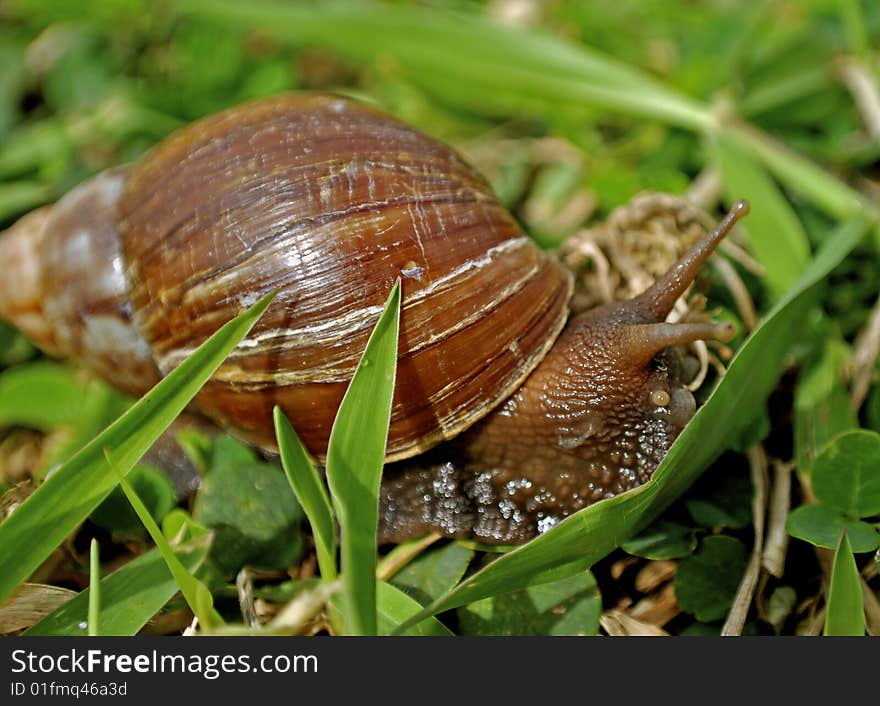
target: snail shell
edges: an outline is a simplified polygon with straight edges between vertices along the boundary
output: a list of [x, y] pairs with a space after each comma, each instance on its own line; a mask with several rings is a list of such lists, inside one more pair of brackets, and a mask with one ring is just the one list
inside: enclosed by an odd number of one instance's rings
[[[117, 385], [136, 394], [147, 390], [159, 374], [167, 374], [218, 328], [268, 292], [278, 292], [272, 306], [197, 396], [198, 407], [240, 436], [267, 449], [274, 446], [272, 406], [281, 405], [309, 449], [320, 458], [325, 453], [333, 418], [390, 289], [402, 275], [403, 287], [398, 373], [387, 450], [387, 461], [410, 457], [469, 427], [511, 394], [544, 357], [566, 322], [572, 277], [530, 241], [485, 184], [450, 148], [380, 112], [343, 98], [314, 95], [284, 95], [233, 108], [188, 126], [162, 142], [131, 168], [109, 171], [75, 190], [28, 228], [42, 235], [38, 266], [31, 265], [31, 288], [43, 293], [27, 302], [35, 323], [25, 329], [46, 349], [79, 357]], [[18, 284], [18, 294], [6, 296], [6, 318], [26, 296]], [[13, 238], [6, 236], [0, 246], [11, 251]]]

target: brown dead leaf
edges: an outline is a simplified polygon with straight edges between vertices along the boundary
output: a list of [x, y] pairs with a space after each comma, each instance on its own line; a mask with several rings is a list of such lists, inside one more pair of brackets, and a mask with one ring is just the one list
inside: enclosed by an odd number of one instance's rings
[[643, 594], [650, 594], [660, 586], [673, 578], [677, 569], [677, 562], [666, 560], [655, 560], [649, 562], [646, 566], [639, 570], [634, 583], [636, 590]]
[[682, 612], [675, 597], [673, 583], [669, 583], [656, 594], [642, 598], [629, 612], [630, 616], [640, 621], [660, 627], [665, 625]]
[[609, 636], [668, 636], [667, 632], [657, 626], [637, 620], [623, 612], [615, 609], [611, 609], [604, 612], [600, 618], [600, 624]]
[[76, 595], [75, 591], [50, 585], [31, 583], [23, 583], [0, 606], [0, 634], [7, 634], [16, 633], [31, 626], [56, 609], [67, 602]]

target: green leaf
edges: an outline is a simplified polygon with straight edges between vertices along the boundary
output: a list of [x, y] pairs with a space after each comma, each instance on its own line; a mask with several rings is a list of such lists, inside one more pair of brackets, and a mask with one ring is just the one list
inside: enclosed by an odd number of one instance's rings
[[820, 503], [798, 507], [790, 515], [786, 524], [786, 529], [791, 535], [820, 547], [835, 549], [838, 544], [842, 531], [846, 530], [852, 551], [859, 553], [872, 551], [880, 547], [880, 532], [873, 526], [863, 521], [848, 518], [835, 508]]
[[692, 493], [693, 497], [684, 503], [694, 522], [707, 529], [716, 530], [725, 528], [740, 529], [750, 526], [752, 518], [751, 506], [753, 491], [752, 484], [747, 470], [741, 466], [725, 469], [724, 472], [703, 478]]
[[[379, 581], [377, 585], [377, 599], [378, 635], [389, 635], [400, 624], [420, 611], [423, 606], [404, 592], [387, 582]], [[414, 626], [402, 634], [409, 635], [436, 636], [450, 636], [454, 634], [435, 618], [429, 618]]]
[[[148, 467], [139, 465], [129, 475], [129, 480], [153, 516], [160, 522], [177, 504], [176, 492], [167, 475], [161, 471]], [[116, 487], [91, 514], [90, 519], [96, 524], [121, 536], [136, 537], [143, 534], [143, 525], [120, 488]]]
[[840, 227], [808, 266], [798, 283], [775, 306], [740, 349], [718, 386], [678, 438], [650, 481], [641, 487], [585, 508], [542, 535], [512, 551], [468, 578], [427, 607], [420, 616], [431, 615], [487, 597], [574, 574], [587, 568], [646, 526], [687, 489], [723, 450], [730, 440], [737, 437], [763, 405], [778, 378], [789, 346], [800, 336], [803, 317], [813, 304], [812, 289], [850, 252], [865, 232], [864, 224], [855, 220]]
[[[208, 630], [217, 625], [222, 625], [224, 621], [214, 608], [212, 596], [207, 586], [189, 572], [176, 555], [154, 519], [127, 480], [118, 469], [114, 469], [118, 475], [120, 485], [159, 550], [187, 603], [203, 628]], [[108, 455], [108, 461], [112, 462]]]
[[41, 564], [46, 557], [83, 521], [117, 484], [118, 479], [107, 465], [105, 450], [111, 450], [116, 468], [126, 474], [183, 409], [265, 310], [271, 301], [270, 295], [223, 327], [203, 344], [198, 350], [134, 405], [122, 416], [60, 468], [0, 525], [0, 600], [5, 598]]
[[721, 619], [725, 616], [734, 599], [743, 573], [746, 567], [746, 551], [744, 545], [736, 539], [722, 535], [704, 537], [698, 553], [683, 560], [679, 566], [674, 579], [675, 598], [683, 610], [694, 615], [703, 623]]
[[750, 215], [744, 225], [747, 231], [752, 252], [766, 270], [766, 281], [776, 299], [795, 283], [808, 263], [810, 256], [809, 242], [800, 221], [779, 189], [761, 166], [751, 156], [749, 152], [728, 136], [721, 134], [712, 142], [714, 158], [718, 165], [724, 182], [726, 194], [731, 201], [741, 198], [747, 198], [751, 205]]
[[[390, 635], [401, 624], [422, 610], [422, 604], [393, 585], [384, 581], [377, 581], [377, 635]], [[430, 617], [415, 625], [411, 625], [401, 634], [413, 636], [450, 636], [454, 634], [436, 618]], [[345, 597], [339, 593], [335, 593], [329, 600], [329, 618], [337, 634], [347, 634], [351, 632], [347, 627], [345, 619]]]
[[426, 551], [405, 566], [391, 578], [390, 583], [402, 590], [423, 605], [435, 599], [453, 587], [463, 576], [475, 554], [473, 550], [457, 542], [452, 542], [441, 548]]
[[200, 538], [210, 533], [208, 528], [196, 522], [187, 511], [181, 508], [175, 508], [164, 517], [161, 524], [162, 531], [164, 536], [174, 543], [181, 543]]
[[273, 413], [277, 441], [283, 467], [289, 483], [309, 519], [315, 541], [316, 551], [322, 579], [329, 582], [337, 578], [336, 554], [337, 548], [334, 523], [330, 501], [327, 491], [313, 462], [283, 411], [276, 406]]
[[637, 536], [621, 545], [622, 549], [630, 554], [652, 560], [657, 560], [681, 558], [691, 555], [697, 546], [696, 529], [668, 521], [661, 521], [652, 525], [646, 530]]
[[845, 532], [841, 536], [835, 552], [827, 598], [825, 623], [823, 634], [827, 636], [863, 636], [865, 632], [864, 601], [857, 566]]
[[347, 606], [346, 623], [349, 633], [357, 635], [373, 635], [377, 630], [375, 569], [378, 520], [378, 496], [387, 439], [396, 373], [400, 301], [400, 286], [399, 281], [393, 288], [345, 394], [333, 425], [328, 448], [326, 472], [330, 491], [340, 528], [341, 562], [344, 598]]
[[876, 220], [880, 214], [876, 208], [856, 190], [824, 170], [812, 161], [778, 142], [768, 135], [747, 124], [732, 123], [725, 125], [725, 132], [753, 155], [762, 161], [764, 165], [783, 185], [805, 195], [818, 207], [835, 218], [843, 221], [858, 218]]
[[[837, 335], [826, 338], [819, 358], [800, 374], [795, 392], [794, 409], [795, 450], [798, 472], [802, 474], [810, 474], [816, 457], [836, 434], [856, 428], [858, 423], [843, 382], [842, 369], [849, 363], [850, 349]], [[836, 533], [832, 547], [836, 545], [838, 537]]]
[[317, 7], [261, 2], [238, 3], [227, 0], [186, 0], [175, 5], [179, 13], [215, 20], [238, 27], [253, 27], [295, 44], [319, 44], [333, 49], [358, 62], [393, 57], [396, 69], [433, 92], [481, 108], [522, 109], [523, 104], [552, 116], [562, 107], [596, 107], [662, 120], [693, 129], [711, 127], [714, 119], [703, 105], [660, 84], [646, 74], [596, 50], [535, 31], [509, 28], [476, 15], [385, 4], [372, 6], [345, 2], [329, 2]]
[[210, 451], [209, 472], [219, 469], [235, 469], [259, 463], [259, 460], [253, 448], [228, 436], [220, 436], [215, 439]]
[[[100, 581], [101, 603], [101, 633], [105, 636], [127, 636], [136, 634], [178, 591], [178, 586], [158, 549], [153, 549], [126, 564]], [[24, 635], [58, 635], [81, 636], [86, 634], [90, 591], [86, 589], [25, 631]], [[175, 554], [189, 571], [195, 572], [206, 558], [210, 536], [186, 546], [174, 547]]]
[[863, 57], [868, 53], [869, 47], [868, 31], [863, 13], [860, 4], [862, 0], [838, 0], [839, 7], [842, 23], [846, 31], [847, 47], [849, 52], [858, 56]]
[[97, 540], [93, 538], [90, 544], [90, 578], [88, 608], [88, 623], [87, 628], [89, 636], [96, 636], [100, 635], [100, 573], [101, 569], [98, 544]]
[[460, 633], [470, 635], [499, 635], [503, 636], [524, 635], [597, 635], [602, 603], [595, 579], [590, 572], [583, 572], [554, 582], [530, 587], [524, 590], [484, 599], [458, 609]]
[[303, 542], [298, 528], [303, 516], [299, 505], [280, 469], [273, 465], [240, 459], [248, 465], [223, 464], [215, 466], [202, 482], [193, 507], [193, 516], [196, 521], [214, 530], [215, 538], [210, 556], [221, 570], [228, 573], [236, 572], [246, 564], [267, 568], [283, 569], [296, 562], [302, 553]]
[[0, 374], [0, 424], [25, 426], [43, 430], [50, 430], [58, 426], [78, 424], [82, 414], [84, 387], [76, 378], [74, 369], [53, 362], [41, 361], [16, 366]]
[[880, 514], [880, 433], [864, 430], [854, 430], [840, 435], [830, 442], [814, 463], [812, 474], [812, 489], [819, 500], [853, 518], [869, 517]]

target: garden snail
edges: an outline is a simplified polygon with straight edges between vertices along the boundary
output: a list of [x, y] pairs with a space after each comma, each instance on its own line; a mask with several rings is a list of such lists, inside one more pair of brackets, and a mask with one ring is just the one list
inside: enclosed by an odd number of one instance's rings
[[0, 313], [50, 353], [74, 356], [120, 388], [139, 395], [178, 364], [221, 325], [271, 291], [279, 292], [268, 311], [197, 396], [198, 407], [237, 435], [267, 449], [274, 445], [272, 406], [281, 405], [311, 453], [322, 459], [339, 403], [391, 287], [400, 277], [403, 292], [398, 369], [380, 505], [382, 539], [399, 540], [431, 530], [493, 542], [522, 542], [583, 506], [646, 482], [694, 411], [694, 399], [680, 382], [675, 366], [657, 365], [656, 356], [667, 347], [707, 338], [729, 339], [733, 328], [727, 323], [664, 323], [667, 313], [719, 241], [748, 209], [744, 201], [647, 291], [630, 301], [605, 305], [568, 320], [572, 275], [530, 241], [481, 179], [450, 148], [373, 109], [347, 99], [315, 95], [288, 95], [258, 101], [203, 119], [170, 136], [132, 166], [109, 170], [82, 184], [55, 204], [25, 216], [0, 238], [0, 258], [8, 274], [0, 284]]

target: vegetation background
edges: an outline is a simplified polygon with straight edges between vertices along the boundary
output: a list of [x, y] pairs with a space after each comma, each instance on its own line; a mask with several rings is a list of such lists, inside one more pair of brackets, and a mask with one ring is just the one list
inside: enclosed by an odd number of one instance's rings
[[[170, 427], [184, 454], [170, 477], [155, 454], [137, 463], [199, 387], [178, 376], [156, 392], [157, 414], [121, 396], [73, 364], [46, 358], [10, 326], [0, 326], [0, 601], [0, 633], [180, 634], [198, 616], [199, 629], [217, 632], [411, 632], [435, 634], [880, 634], [880, 435], [880, 287], [880, 4], [864, 0], [652, 1], [277, 2], [104, 0], [7, 0], [0, 3], [0, 225], [55, 199], [100, 169], [133, 160], [168, 133], [194, 119], [247, 100], [291, 90], [337, 91], [371, 102], [456, 147], [489, 178], [498, 195], [542, 246], [552, 248], [601, 221], [644, 189], [682, 195], [714, 215], [739, 196], [752, 202], [740, 256], [727, 260], [744, 290], [734, 297], [717, 271], [707, 285], [712, 302], [740, 327], [726, 375], [704, 389], [702, 409], [648, 487], [585, 511], [531, 544], [503, 554], [469, 542], [427, 541], [383, 549], [375, 578], [375, 538], [350, 517], [370, 517], [369, 498], [354, 498], [328, 467], [330, 496], [280, 418], [288, 472], [231, 439], [195, 428]], [[388, 405], [363, 382], [341, 414], [337, 459], [368, 457], [383, 440], [381, 428], [366, 442], [347, 442], [343, 430]], [[186, 366], [204, 380], [260, 312], [235, 322]], [[371, 343], [378, 371], [393, 366], [397, 303], [393, 296]], [[341, 565], [337, 565], [334, 517], [340, 524]]]

